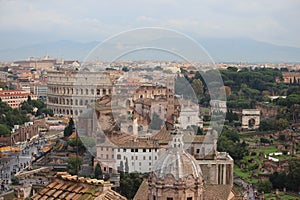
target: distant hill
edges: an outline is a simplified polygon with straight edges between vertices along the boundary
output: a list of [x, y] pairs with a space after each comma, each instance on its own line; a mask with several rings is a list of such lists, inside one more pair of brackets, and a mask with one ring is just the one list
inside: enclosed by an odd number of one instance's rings
[[[216, 62], [300, 62], [300, 48], [275, 45], [250, 39], [226, 39], [205, 38], [197, 40], [203, 46]], [[52, 57], [55, 57], [59, 59], [72, 60], [83, 60], [85, 57], [99, 42], [95, 41], [86, 43], [82, 43], [68, 40], [63, 40], [55, 42], [49, 43], [44, 43], [12, 49], [4, 49], [0, 50], [0, 61], [10, 61], [28, 59], [26, 58], [32, 57], [36, 58], [45, 56], [47, 54]]]
[[39, 58], [48, 55], [53, 58], [63, 59], [68, 60], [83, 60], [84, 58], [99, 42], [95, 42], [83, 43], [73, 41], [65, 40], [55, 42], [47, 43], [42, 43], [34, 45], [26, 46], [14, 49], [10, 49], [0, 50], [0, 61], [11, 61], [28, 59], [30, 57]]
[[199, 41], [203, 46], [217, 62], [225, 61], [232, 62], [232, 61], [237, 62], [300, 62], [300, 48], [284, 46], [275, 45], [250, 39], [200, 39]]

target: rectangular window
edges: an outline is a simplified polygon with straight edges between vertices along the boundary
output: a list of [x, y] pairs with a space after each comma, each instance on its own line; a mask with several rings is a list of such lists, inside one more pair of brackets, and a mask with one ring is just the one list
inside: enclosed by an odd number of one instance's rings
[[143, 149], [143, 152], [146, 152], [146, 149]]
[[200, 153], [200, 149], [196, 149], [196, 153], [199, 154]]
[[119, 154], [117, 154], [117, 159], [121, 159], [121, 155]]
[[131, 149], [131, 152], [134, 152], [134, 149]]
[[123, 152], [126, 152], [126, 149], [123, 149]]
[[167, 200], [173, 200], [173, 198], [171, 197], [167, 197]]
[[187, 200], [193, 200], [193, 198], [192, 197], [188, 197]]
[[135, 152], [138, 152], [138, 149], [135, 149]]

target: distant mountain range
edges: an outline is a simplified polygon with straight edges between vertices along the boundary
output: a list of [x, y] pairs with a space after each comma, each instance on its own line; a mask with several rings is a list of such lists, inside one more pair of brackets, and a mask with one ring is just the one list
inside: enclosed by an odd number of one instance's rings
[[[205, 39], [198, 39], [199, 43], [204, 47], [214, 60], [216, 62], [274, 62], [272, 63], [281, 62], [300, 62], [300, 48], [284, 46], [275, 45], [250, 39], [225, 39], [207, 38]], [[69, 60], [77, 60], [82, 61], [85, 57], [99, 42], [95, 41], [86, 43], [82, 43], [68, 40], [62, 40], [56, 42], [36, 44], [36, 45], [26, 46], [14, 49], [4, 49], [0, 50], [0, 61], [12, 61], [28, 59], [30, 57], [39, 58], [48, 55], [55, 58]]]

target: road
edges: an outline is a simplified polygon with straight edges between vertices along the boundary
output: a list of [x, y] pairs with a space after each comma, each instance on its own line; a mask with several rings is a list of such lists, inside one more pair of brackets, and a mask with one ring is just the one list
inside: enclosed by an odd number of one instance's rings
[[41, 150], [44, 143], [45, 145], [45, 141], [36, 139], [36, 140], [30, 142], [24, 145], [20, 146], [20, 152], [14, 153], [9, 157], [5, 157], [0, 159], [0, 180], [1, 178], [0, 185], [0, 194], [4, 193], [10, 190], [11, 178], [17, 173], [29, 166], [33, 158], [33, 154], [39, 153], [38, 152], [40, 148]]
[[243, 196], [248, 200], [255, 200], [258, 198], [255, 198], [255, 189], [253, 185], [251, 184], [249, 184], [240, 178], [235, 178], [235, 182], [239, 184], [243, 187]]

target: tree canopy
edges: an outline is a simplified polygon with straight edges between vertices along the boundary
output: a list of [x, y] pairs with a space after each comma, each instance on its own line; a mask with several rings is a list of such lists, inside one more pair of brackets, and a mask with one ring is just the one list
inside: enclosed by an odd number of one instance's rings
[[[2, 124], [6, 126], [6, 127], [10, 129], [13, 128], [14, 125], [19, 125], [24, 124], [24, 123], [29, 121], [29, 117], [26, 115], [26, 111], [11, 108], [7, 103], [0, 101], [0, 124]], [[1, 127], [4, 128], [3, 126]], [[4, 130], [6, 129], [2, 129]]]
[[102, 181], [103, 177], [102, 170], [100, 165], [98, 162], [95, 167], [94, 174], [95, 174], [95, 178], [97, 179], [101, 179]]

